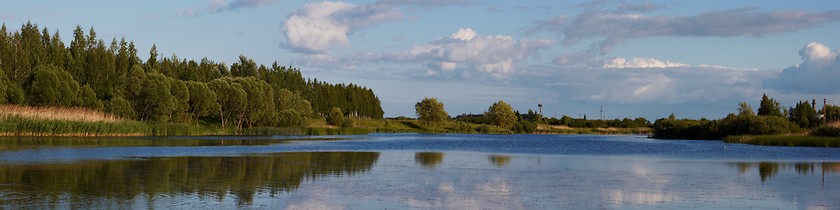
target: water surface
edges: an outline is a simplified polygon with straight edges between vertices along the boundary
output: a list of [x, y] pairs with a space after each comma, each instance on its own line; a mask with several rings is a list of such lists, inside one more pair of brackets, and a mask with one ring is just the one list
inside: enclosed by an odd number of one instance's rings
[[777, 147], [728, 144], [717, 141], [660, 141], [637, 136], [558, 135], [454, 135], [375, 134], [356, 136], [306, 137], [107, 138], [0, 138], [0, 208], [100, 208], [115, 209], [148, 208], [367, 209], [400, 208], [495, 209], [838, 209], [840, 203], [840, 149], [830, 148]]

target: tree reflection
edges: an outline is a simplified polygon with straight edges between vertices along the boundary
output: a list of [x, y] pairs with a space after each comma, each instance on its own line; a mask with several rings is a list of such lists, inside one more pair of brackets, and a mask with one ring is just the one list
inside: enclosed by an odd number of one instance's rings
[[509, 164], [510, 160], [511, 160], [511, 156], [503, 155], [490, 155], [488, 158], [490, 162], [494, 165], [499, 166], [497, 167], [502, 167], [508, 164]]
[[415, 153], [415, 162], [416, 162], [425, 167], [430, 168], [434, 168], [441, 163], [442, 163], [444, 156], [444, 154], [439, 152], [419, 152]]
[[[178, 139], [177, 141], [163, 138], [123, 138], [119, 137], [105, 138], [63, 137], [0, 137], [0, 151], [7, 150], [15, 150], [28, 149], [42, 147], [136, 147], [140, 146], [147, 147], [197, 146], [250, 146], [265, 145], [282, 143], [295, 139]], [[329, 140], [327, 139], [316, 139], [319, 140]]]
[[295, 191], [304, 180], [316, 180], [322, 177], [352, 175], [369, 171], [379, 157], [379, 153], [373, 152], [300, 152], [257, 156], [219, 157], [173, 157], [126, 160], [96, 161], [66, 164], [32, 165], [8, 165], [0, 166], [0, 194], [16, 196], [0, 199], [0, 205], [25, 206], [30, 202], [41, 203], [71, 203], [73, 208], [95, 208], [95, 200], [109, 200], [113, 202], [128, 202], [140, 195], [146, 195], [152, 198], [156, 196], [168, 196], [185, 194], [222, 199], [228, 194], [235, 196], [236, 202], [240, 204], [251, 204], [256, 193], [267, 193], [273, 196], [277, 193]]
[[[806, 162], [794, 163], [764, 162], [758, 163], [735, 163], [734, 165], [738, 168], [739, 174], [745, 174], [753, 169], [751, 168], [757, 168], [762, 182], [764, 182], [781, 172], [793, 169], [797, 174], [804, 175], [814, 174], [816, 170], [821, 170], [822, 173], [840, 173], [840, 163], [831, 163], [827, 162], [821, 163], [810, 163]], [[817, 169], [818, 165], [820, 169]]]

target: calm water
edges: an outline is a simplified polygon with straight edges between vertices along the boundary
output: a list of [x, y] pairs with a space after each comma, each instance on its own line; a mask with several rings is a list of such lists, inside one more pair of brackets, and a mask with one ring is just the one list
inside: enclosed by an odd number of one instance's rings
[[226, 137], [147, 139], [127, 138], [0, 138], [0, 209], [90, 208], [121, 209], [171, 208], [330, 209], [636, 209], [840, 209], [840, 149], [826, 148], [774, 147], [728, 144], [717, 141], [659, 141], [637, 136], [553, 135], [453, 135], [375, 134], [358, 136], [307, 137]]

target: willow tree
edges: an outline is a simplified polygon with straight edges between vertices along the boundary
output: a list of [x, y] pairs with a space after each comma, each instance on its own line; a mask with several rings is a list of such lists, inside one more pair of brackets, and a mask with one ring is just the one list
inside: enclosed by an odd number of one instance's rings
[[231, 77], [223, 77], [210, 81], [207, 86], [217, 95], [217, 102], [220, 106], [218, 110], [218, 114], [222, 128], [225, 128], [231, 118], [236, 117], [238, 121], [237, 127], [239, 127], [244, 116], [244, 113], [247, 107], [248, 101], [247, 94], [240, 83], [235, 83]]

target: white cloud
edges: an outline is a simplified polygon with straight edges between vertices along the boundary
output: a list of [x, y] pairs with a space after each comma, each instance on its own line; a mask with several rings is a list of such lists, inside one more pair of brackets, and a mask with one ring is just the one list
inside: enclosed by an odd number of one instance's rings
[[617, 57], [615, 58], [607, 59], [604, 63], [603, 67], [606, 68], [660, 68], [683, 67], [687, 67], [690, 65], [681, 63], [660, 60], [652, 58], [634, 58], [628, 59]]
[[[576, 45], [587, 40], [594, 40], [595, 42], [585, 55], [590, 58], [606, 55], [616, 46], [621, 44], [630, 39], [654, 37], [758, 37], [798, 31], [816, 27], [831, 23], [840, 22], [840, 11], [834, 10], [823, 12], [779, 11], [772, 11], [766, 12], [755, 9], [737, 9], [709, 12], [691, 16], [669, 16], [659, 15], [651, 16], [643, 13], [659, 9], [657, 5], [646, 3], [636, 5], [621, 3], [617, 6], [609, 7], [610, 1], [601, 1], [582, 5], [583, 11], [575, 17], [571, 18], [560, 16], [540, 22], [528, 32], [533, 33], [541, 31], [547, 31], [556, 33], [563, 38], [563, 43], [568, 46]], [[558, 64], [565, 64], [570, 62], [554, 62]], [[585, 63], [589, 60], [580, 60]]]
[[555, 41], [544, 39], [528, 39], [516, 40], [510, 36], [495, 35], [481, 36], [471, 28], [461, 28], [449, 36], [429, 43], [413, 47], [409, 50], [387, 56], [389, 60], [400, 62], [424, 62], [435, 71], [442, 70], [453, 70], [460, 65], [468, 69], [488, 74], [497, 79], [504, 79], [515, 72], [516, 64], [525, 60], [527, 56], [555, 45]]
[[360, 6], [342, 2], [333, 2], [326, 1], [317, 3], [309, 3], [288, 17], [283, 24], [283, 31], [288, 41], [283, 46], [289, 49], [300, 52], [314, 54], [327, 53], [333, 46], [349, 46], [348, 34], [352, 33], [353, 31], [387, 21], [398, 20], [402, 18], [402, 13], [388, 6], [374, 4], [360, 5]]
[[810, 94], [840, 94], [840, 63], [840, 51], [831, 51], [829, 47], [817, 42], [812, 42], [805, 45], [799, 52], [803, 61], [798, 65], [784, 69], [775, 79], [769, 80], [764, 83], [765, 86], [778, 89], [784, 92], [790, 92]]

